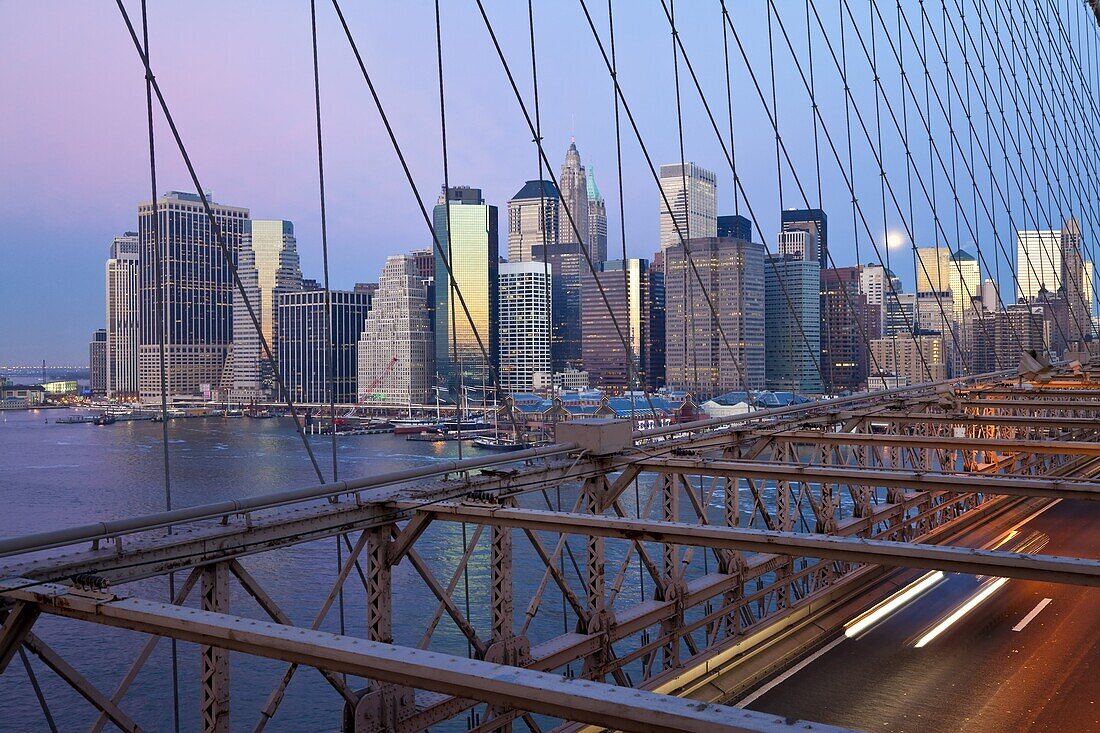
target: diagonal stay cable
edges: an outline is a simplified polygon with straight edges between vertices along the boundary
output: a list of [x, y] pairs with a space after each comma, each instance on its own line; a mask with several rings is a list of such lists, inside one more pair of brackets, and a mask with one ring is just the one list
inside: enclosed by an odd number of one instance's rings
[[324, 481], [317, 459], [301, 426], [296, 408], [285, 385], [284, 379], [276, 363], [269, 343], [262, 330], [257, 314], [245, 291], [230, 249], [212, 211], [209, 200], [204, 191], [162, 91], [154, 75], [122, 0], [115, 0], [119, 9], [153, 90], [199, 197], [218, 246], [226, 260], [236, 286], [258, 335], [266, 357], [271, 361], [274, 374], [302, 441], [319, 481]]

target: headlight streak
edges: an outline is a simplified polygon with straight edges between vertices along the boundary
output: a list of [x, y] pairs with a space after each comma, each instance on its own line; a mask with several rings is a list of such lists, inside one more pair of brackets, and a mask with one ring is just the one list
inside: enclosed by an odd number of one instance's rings
[[942, 571], [935, 571], [925, 575], [878, 604], [871, 609], [857, 617], [846, 625], [844, 635], [848, 638], [854, 638], [913, 600], [918, 596], [938, 583], [945, 577]]
[[986, 585], [962, 605], [941, 621], [917, 641], [915, 648], [921, 648], [928, 644], [999, 590], [1007, 582], [1008, 578], [1000, 578]]

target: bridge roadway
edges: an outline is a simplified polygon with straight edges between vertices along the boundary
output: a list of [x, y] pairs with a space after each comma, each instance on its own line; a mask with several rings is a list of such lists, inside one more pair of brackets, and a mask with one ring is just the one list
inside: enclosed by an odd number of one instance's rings
[[[929, 630], [977, 594], [990, 580], [968, 575], [949, 575], [937, 585], [861, 635], [832, 642], [806, 665], [776, 684], [775, 680], [744, 698], [750, 709], [863, 730], [897, 733], [941, 733], [995, 731], [1100, 731], [1100, 638], [1100, 589], [1011, 580], [921, 649], [914, 646]], [[1014, 541], [1037, 532], [1050, 538], [1042, 553], [1080, 557], [1100, 557], [1100, 505], [1093, 502], [1061, 501], [1023, 525]]]

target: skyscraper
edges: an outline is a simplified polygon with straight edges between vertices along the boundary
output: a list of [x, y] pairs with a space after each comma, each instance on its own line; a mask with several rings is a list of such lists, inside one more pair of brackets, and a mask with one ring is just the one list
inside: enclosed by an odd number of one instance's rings
[[858, 391], [865, 383], [870, 370], [867, 341], [880, 337], [881, 323], [880, 306], [869, 303], [866, 295], [860, 292], [861, 266], [842, 268], [826, 268], [820, 270], [821, 364], [826, 391], [834, 394], [846, 391]]
[[89, 344], [89, 390], [94, 395], [102, 395], [106, 393], [107, 380], [106, 367], [106, 356], [107, 334], [106, 329], [96, 329]]
[[387, 259], [358, 343], [358, 369], [357, 390], [359, 403], [375, 401], [393, 404], [425, 404], [429, 402], [434, 384], [434, 342], [429, 326], [427, 306], [427, 289], [417, 267], [418, 254], [391, 256]]
[[589, 252], [594, 262], [602, 262], [608, 259], [608, 229], [606, 208], [605, 203], [596, 185], [594, 167], [589, 167], [587, 177], [588, 219]]
[[426, 305], [429, 322], [429, 329], [433, 336], [433, 359], [434, 354], [435, 312], [435, 255], [433, 242], [433, 247], [418, 250], [413, 253], [415, 260], [417, 273], [424, 284], [426, 291]]
[[1086, 265], [1082, 253], [1082, 237], [1079, 222], [1074, 218], [1069, 218], [1065, 222], [1061, 232], [1062, 272], [1063, 287], [1069, 310], [1069, 331], [1066, 336], [1072, 341], [1081, 341], [1091, 333], [1091, 320], [1092, 302], [1091, 283], [1087, 282]]
[[[657, 363], [652, 342], [654, 338], [663, 338], [664, 281], [661, 274], [650, 270], [647, 259], [628, 259], [603, 262], [596, 274], [588, 273], [582, 277], [581, 299], [582, 360], [593, 386], [616, 391], [647, 388], [653, 391], [663, 385], [663, 364]], [[629, 362], [634, 382], [628, 381], [628, 355], [623, 346], [623, 338], [630, 344]], [[660, 334], [654, 334], [655, 327], [662, 330]], [[608, 302], [615, 319], [609, 313]]]
[[[275, 356], [277, 337], [275, 303], [278, 294], [300, 290], [302, 278], [292, 222], [283, 220], [250, 220], [245, 222], [238, 259], [238, 272], [249, 301], [260, 322], [263, 335]], [[233, 396], [238, 399], [253, 399], [274, 391], [275, 383], [271, 362], [264, 353], [259, 336], [237, 291], [233, 300]]]
[[916, 252], [917, 261], [915, 277], [916, 281], [916, 292], [946, 292], [950, 290], [950, 274], [954, 267], [949, 247], [917, 247]]
[[874, 360], [883, 374], [896, 376], [901, 386], [925, 383], [931, 381], [939, 381], [947, 378], [947, 370], [944, 348], [944, 338], [938, 335], [899, 336], [871, 340], [871, 352]]
[[551, 287], [552, 270], [541, 262], [510, 262], [499, 265], [499, 360], [500, 388], [506, 392], [531, 392], [534, 388], [534, 373], [551, 371], [552, 292]]
[[532, 261], [532, 247], [539, 245], [554, 244], [558, 242], [560, 225], [559, 216], [560, 211], [558, 191], [552, 181], [529, 181], [508, 201], [508, 231], [507, 249], [509, 261], [516, 262]]
[[959, 324], [963, 323], [966, 311], [971, 308], [972, 299], [976, 297], [981, 298], [981, 291], [982, 283], [979, 263], [972, 255], [960, 249], [950, 256], [948, 282], [953, 301], [952, 316], [954, 321]]
[[1039, 297], [1040, 291], [1045, 290], [1052, 295], [1062, 287], [1062, 238], [1060, 230], [1050, 229], [1046, 230], [1022, 230], [1017, 232], [1017, 301], [1034, 301]]
[[355, 402], [357, 395], [357, 346], [371, 303], [370, 294], [338, 290], [331, 291], [331, 332], [326, 327], [326, 292], [322, 290], [284, 292], [276, 295], [276, 331], [278, 335], [278, 365], [285, 382], [289, 398], [296, 402], [326, 404], [331, 373], [334, 401], [339, 404]]
[[766, 366], [766, 384], [768, 389], [820, 394], [823, 390], [819, 366], [821, 357], [820, 268], [816, 260], [799, 259], [778, 254], [771, 256], [764, 266], [765, 294]]
[[812, 259], [818, 262], [821, 268], [830, 266], [828, 256], [827, 215], [822, 209], [787, 209], [781, 212], [781, 230], [785, 232], [796, 231], [804, 231], [811, 235], [817, 246], [817, 251], [815, 257], [805, 259]]
[[741, 239], [748, 241], [752, 241], [752, 221], [741, 215], [733, 215], [717, 216], [717, 236], [722, 237], [729, 237]]
[[[164, 329], [167, 396], [171, 398], [180, 395], [197, 395], [224, 386], [230, 376], [224, 371], [233, 339], [232, 307], [234, 286], [232, 274], [249, 213], [248, 209], [216, 203], [207, 196], [215, 223], [223, 238], [229, 257], [223, 252], [198, 195], [172, 191], [156, 199], [157, 235], [154, 240], [153, 202], [142, 202], [138, 208], [140, 247], [140, 294], [139, 391], [143, 401], [158, 400], [161, 393], [158, 349], [159, 330]], [[164, 312], [157, 312], [157, 293], [164, 292]], [[161, 280], [157, 279], [155, 265], [158, 250], [162, 264]]]
[[140, 303], [139, 296], [139, 240], [137, 232], [128, 232], [113, 239], [105, 269], [106, 290], [106, 394], [109, 398], [132, 397], [138, 394], [138, 360]]
[[710, 238], [717, 237], [717, 180], [715, 174], [693, 163], [667, 164], [660, 167], [661, 196], [658, 201], [660, 217], [660, 245], [662, 251], [672, 246], [681, 244], [682, 240]]
[[554, 372], [561, 372], [570, 367], [577, 368], [581, 367], [581, 335], [580, 320], [581, 276], [589, 270], [580, 243], [564, 243], [547, 247], [536, 246], [533, 251], [533, 260], [540, 262], [545, 258], [553, 272], [552, 285], [552, 359]]
[[[480, 189], [461, 186], [442, 192], [434, 212], [434, 229], [442, 250], [450, 258], [455, 292], [452, 296], [451, 275], [438, 251], [435, 256], [435, 298], [436, 308], [435, 349], [437, 370], [452, 389], [457, 387], [460, 373], [466, 386], [491, 386], [494, 364], [485, 362], [485, 355], [494, 363], [497, 357], [498, 315], [498, 275], [499, 257], [497, 208], [485, 203]], [[472, 323], [462, 306], [459, 294], [464, 298]], [[482, 353], [482, 344], [488, 354]]]
[[[559, 180], [560, 192], [559, 241], [563, 243], [579, 242], [587, 249], [590, 248], [589, 237], [588, 189], [585, 169], [581, 162], [580, 156], [573, 138], [560, 171]], [[590, 254], [595, 261], [595, 255], [589, 249]]]
[[[765, 327], [764, 300], [764, 246], [739, 239], [711, 237], [689, 242], [692, 261], [688, 261], [682, 245], [669, 246], [663, 253], [663, 264], [666, 304], [665, 343], [666, 380], [669, 386], [689, 390], [698, 401], [735, 389], [762, 389], [764, 385]], [[712, 311], [691, 266], [693, 262], [713, 306]]]

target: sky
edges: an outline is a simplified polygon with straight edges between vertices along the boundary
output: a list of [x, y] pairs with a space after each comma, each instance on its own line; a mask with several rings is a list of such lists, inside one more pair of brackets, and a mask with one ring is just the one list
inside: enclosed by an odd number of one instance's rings
[[[5, 3], [0, 30], [0, 364], [85, 364], [92, 330], [103, 326], [103, 268], [112, 236], [136, 228], [136, 205], [150, 197], [144, 87], [141, 63], [115, 3]], [[308, 2], [150, 3], [151, 63], [203, 186], [218, 202], [249, 207], [254, 217], [293, 220], [305, 276], [321, 276], [320, 225]], [[875, 260], [896, 239], [893, 267], [911, 285], [910, 234], [923, 244], [940, 239], [926, 200], [912, 182], [915, 205], [910, 227], [888, 199], [884, 217], [877, 165], [862, 132], [853, 126], [853, 183], [863, 204], [855, 223], [844, 168], [847, 161], [843, 88], [820, 29], [811, 20], [816, 90], [822, 114], [842, 161], [839, 167], [819, 130], [820, 189], [815, 159], [813, 115], [800, 75], [777, 25], [773, 27], [774, 77], [780, 130], [790, 158], [779, 185], [774, 131], [756, 92], [772, 97], [765, 4], [735, 2], [729, 7], [758, 81], [754, 82], [729, 35], [736, 163], [764, 241], [773, 246], [781, 208], [822, 204], [830, 214], [830, 245], [839, 266]], [[377, 279], [386, 256], [431, 245], [431, 239], [331, 4], [319, 1], [320, 66], [330, 257], [334, 288]], [[573, 135], [608, 204], [610, 251], [650, 258], [657, 248], [659, 197], [646, 159], [624, 115], [622, 130], [624, 227], [620, 223], [612, 85], [579, 3], [535, 0], [535, 15], [541, 119], [546, 150], [557, 170]], [[536, 148], [474, 2], [441, 1], [451, 184], [478, 186], [504, 216], [507, 199], [537, 173]], [[431, 208], [443, 181], [433, 3], [411, 0], [399, 3], [344, 3], [344, 12], [412, 170], [418, 196]], [[616, 48], [623, 91], [654, 165], [680, 160], [671, 35], [660, 1], [616, 3]], [[679, 32], [724, 139], [720, 144], [681, 58], [680, 72], [684, 157], [718, 173], [719, 213], [748, 212], [744, 200], [735, 203], [732, 171], [722, 147], [730, 143], [720, 4], [681, 1], [676, 9]], [[983, 240], [992, 266], [995, 252], [1015, 249], [1007, 215], [984, 216], [970, 185], [958, 189], [975, 200], [964, 224], [941, 212], [953, 200], [942, 178], [938, 193], [943, 239], [970, 249]], [[532, 102], [527, 3], [488, 0], [484, 3], [526, 103]], [[159, 113], [156, 128], [158, 191], [194, 189]], [[873, 76], [849, 30], [850, 82], [874, 136]], [[883, 158], [904, 209], [905, 153], [883, 107]], [[903, 93], [897, 67], [884, 44], [878, 51], [882, 77], [893, 76], [886, 93], [919, 129], [919, 116]], [[806, 72], [806, 12], [802, 3], [777, 3]], [[599, 31], [607, 44], [607, 4], [588, 0]], [[947, 157], [946, 124], [938, 111], [928, 120]], [[831, 41], [837, 38], [840, 16], [832, 4], [822, 14]], [[942, 175], [925, 150], [920, 154], [929, 181]], [[1031, 214], [1040, 226], [1058, 219], [1053, 202], [1048, 212]], [[140, 6], [131, 0], [126, 6], [137, 23]]]

